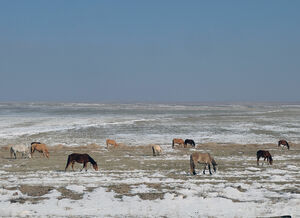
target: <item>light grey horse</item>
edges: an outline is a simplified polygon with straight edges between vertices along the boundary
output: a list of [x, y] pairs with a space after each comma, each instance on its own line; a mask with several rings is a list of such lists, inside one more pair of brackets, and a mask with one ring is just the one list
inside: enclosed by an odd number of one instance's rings
[[12, 159], [13, 154], [16, 160], [17, 156], [17, 155], [15, 154], [20, 153], [22, 154], [22, 158], [23, 157], [27, 158], [25, 157], [31, 158], [30, 150], [29, 147], [23, 144], [16, 144], [18, 145], [13, 145], [10, 149], [10, 154]]

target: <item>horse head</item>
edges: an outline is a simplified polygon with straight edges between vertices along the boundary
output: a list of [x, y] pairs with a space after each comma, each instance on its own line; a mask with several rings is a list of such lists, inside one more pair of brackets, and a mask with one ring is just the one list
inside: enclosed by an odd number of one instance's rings
[[95, 171], [98, 171], [98, 167], [96, 161], [94, 165], [93, 163], [93, 167]]
[[271, 154], [269, 157], [269, 162], [271, 166], [273, 162], [273, 160]]

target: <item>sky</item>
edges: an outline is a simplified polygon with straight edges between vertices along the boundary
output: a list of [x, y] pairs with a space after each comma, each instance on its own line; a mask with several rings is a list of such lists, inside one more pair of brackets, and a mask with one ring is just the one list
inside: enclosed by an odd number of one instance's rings
[[2, 0], [0, 4], [0, 102], [164, 102], [258, 102], [262, 101], [273, 102], [299, 102], [300, 83], [300, 1], [254, 1], [129, 1], [76, 1], [53, 0], [29, 1]]

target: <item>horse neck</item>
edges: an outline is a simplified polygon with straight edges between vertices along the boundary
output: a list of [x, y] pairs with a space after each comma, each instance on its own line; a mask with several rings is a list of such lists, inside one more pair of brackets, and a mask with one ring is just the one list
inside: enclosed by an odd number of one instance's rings
[[271, 162], [272, 160], [272, 155], [271, 157], [270, 153], [268, 157]]
[[92, 159], [89, 155], [88, 157], [89, 161], [93, 164], [92, 165], [96, 164], [96, 163], [93, 158]]

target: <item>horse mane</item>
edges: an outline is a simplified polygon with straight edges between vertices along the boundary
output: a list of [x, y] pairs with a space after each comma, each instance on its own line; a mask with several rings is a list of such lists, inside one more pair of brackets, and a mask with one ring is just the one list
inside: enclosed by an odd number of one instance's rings
[[32, 142], [31, 145], [36, 144], [41, 144], [41, 142]]
[[93, 165], [97, 164], [95, 160], [94, 162], [94, 159], [88, 155], [88, 158], [89, 160], [92, 164]]

